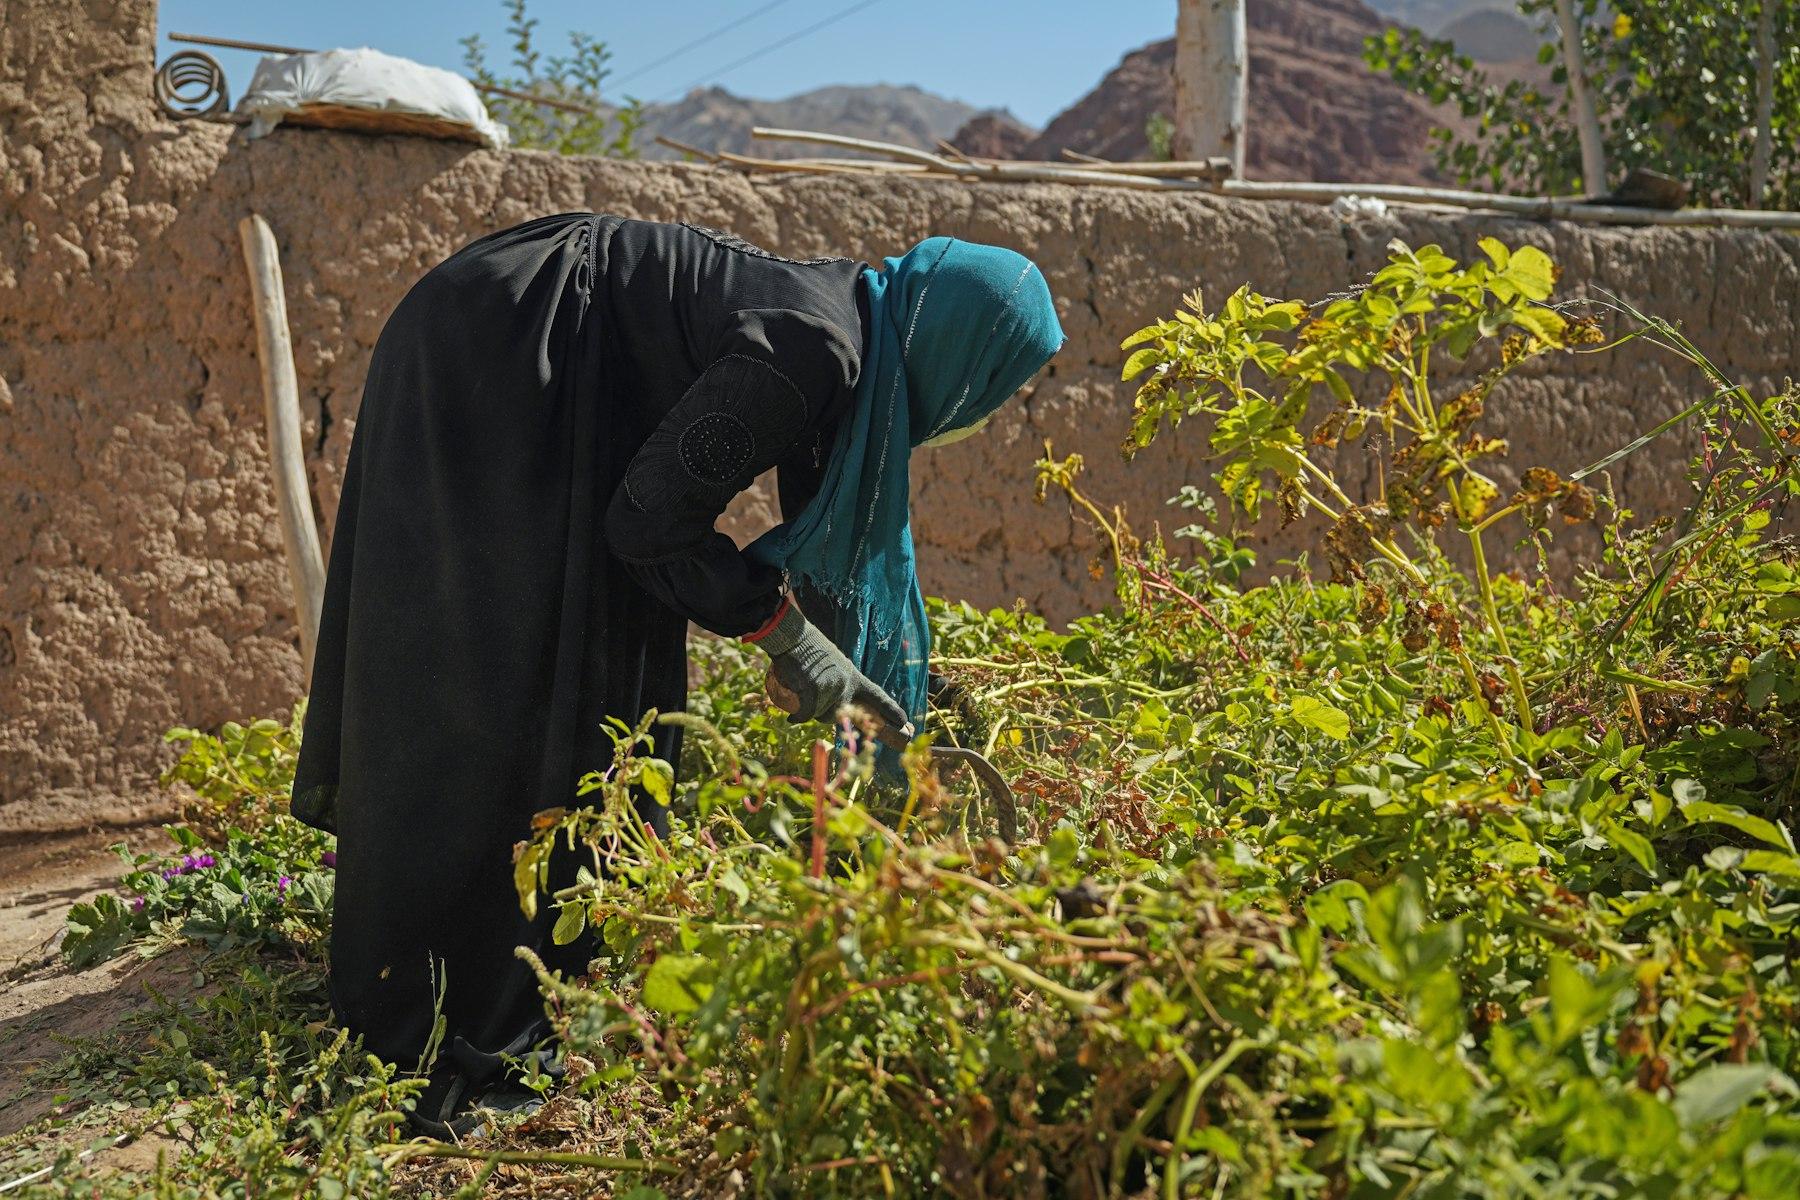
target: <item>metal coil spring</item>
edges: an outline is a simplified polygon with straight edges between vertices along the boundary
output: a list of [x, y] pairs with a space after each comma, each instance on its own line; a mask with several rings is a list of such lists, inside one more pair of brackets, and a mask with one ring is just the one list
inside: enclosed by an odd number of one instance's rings
[[154, 78], [154, 96], [160, 108], [173, 119], [207, 118], [227, 113], [230, 105], [225, 76], [221, 65], [208, 54], [195, 50], [183, 50], [173, 54], [162, 63]]

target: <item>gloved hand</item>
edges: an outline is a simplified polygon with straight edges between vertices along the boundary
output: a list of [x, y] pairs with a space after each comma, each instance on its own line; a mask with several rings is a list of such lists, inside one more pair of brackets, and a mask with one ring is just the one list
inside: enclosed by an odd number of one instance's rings
[[799, 720], [831, 721], [841, 707], [849, 703], [867, 710], [886, 726], [910, 736], [912, 727], [903, 708], [850, 662], [845, 655], [788, 600], [771, 624], [748, 640], [764, 649], [771, 657], [771, 693], [787, 693], [776, 698], [785, 709], [792, 700], [791, 716]]

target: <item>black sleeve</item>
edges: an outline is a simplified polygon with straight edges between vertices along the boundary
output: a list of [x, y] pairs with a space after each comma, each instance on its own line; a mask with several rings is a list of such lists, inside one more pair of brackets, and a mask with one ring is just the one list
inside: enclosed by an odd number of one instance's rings
[[847, 353], [832, 328], [789, 316], [746, 313], [719, 357], [699, 376], [635, 455], [607, 509], [606, 534], [610, 548], [652, 596], [693, 622], [722, 636], [741, 636], [765, 624], [779, 605], [783, 579], [778, 569], [750, 562], [715, 524], [732, 499], [791, 451], [835, 386], [842, 386]]
[[816, 495], [823, 483], [824, 467], [830, 447], [822, 432], [815, 431], [801, 441], [777, 465], [777, 501], [782, 520], [791, 521], [799, 515]]

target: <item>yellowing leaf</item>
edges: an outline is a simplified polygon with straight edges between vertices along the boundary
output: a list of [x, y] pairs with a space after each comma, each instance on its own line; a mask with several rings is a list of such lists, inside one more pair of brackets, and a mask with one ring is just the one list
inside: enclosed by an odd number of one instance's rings
[[1744, 853], [1735, 865], [1744, 870], [1775, 874], [1794, 879], [1800, 879], [1800, 856], [1786, 852], [1757, 850]]
[[1509, 312], [1512, 323], [1524, 329], [1547, 346], [1561, 347], [1567, 322], [1560, 314], [1549, 308], [1532, 305], [1523, 305]]
[[674, 776], [672, 766], [663, 760], [655, 758], [648, 758], [643, 761], [639, 783], [643, 788], [657, 803], [666, 806], [671, 802]]
[[1167, 322], [1158, 322], [1135, 331], [1121, 342], [1120, 349], [1127, 349], [1134, 345], [1144, 342], [1163, 335], [1167, 327]]
[[547, 843], [521, 843], [514, 869], [514, 881], [522, 912], [528, 919], [535, 918], [537, 911], [537, 896], [539, 885], [540, 867], [547, 858], [550, 848]]
[[1334, 739], [1342, 740], [1348, 737], [1351, 727], [1350, 717], [1343, 710], [1313, 697], [1299, 696], [1290, 703], [1290, 714], [1297, 723], [1316, 730]]
[[1526, 867], [1536, 866], [1541, 860], [1541, 851], [1534, 843], [1523, 841], [1511, 840], [1500, 844], [1495, 851], [1495, 856], [1499, 861], [1511, 866]]
[[1500, 490], [1494, 482], [1471, 470], [1459, 488], [1464, 517], [1471, 523], [1477, 522], [1486, 516], [1493, 503], [1499, 496]]
[[1531, 246], [1523, 246], [1513, 252], [1505, 276], [1528, 300], [1543, 301], [1553, 291], [1557, 276], [1557, 268], [1549, 256], [1543, 251]]
[[1297, 302], [1290, 301], [1271, 305], [1266, 311], [1262, 319], [1262, 324], [1267, 328], [1279, 331], [1285, 331], [1294, 328], [1305, 314], [1305, 307]]

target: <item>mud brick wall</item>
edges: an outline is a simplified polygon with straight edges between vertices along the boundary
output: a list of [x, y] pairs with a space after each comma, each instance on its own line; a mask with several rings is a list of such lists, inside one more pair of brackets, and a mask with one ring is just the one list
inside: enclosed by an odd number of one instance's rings
[[[1008, 244], [1036, 258], [1055, 292], [1070, 342], [1052, 366], [983, 436], [915, 460], [916, 529], [927, 589], [987, 604], [1027, 603], [1064, 618], [1106, 598], [1087, 570], [1095, 545], [1064, 504], [1032, 502], [1032, 465], [1045, 440], [1087, 456], [1091, 493], [1169, 529], [1168, 496], [1209, 476], [1202, 431], [1186, 428], [1126, 468], [1115, 453], [1131, 394], [1117, 382], [1119, 340], [1201, 285], [1215, 299], [1245, 280], [1267, 293], [1316, 299], [1375, 270], [1395, 236], [1469, 257], [1483, 234], [1541, 245], [1562, 265], [1565, 295], [1599, 285], [1684, 324], [1733, 376], [1760, 388], [1778, 385], [1800, 345], [1800, 237], [1750, 231], [1588, 228], [1416, 211], [1346, 224], [1319, 207], [1094, 188], [1014, 187], [851, 177], [748, 176], [702, 165], [613, 163], [406, 138], [289, 130], [252, 142], [230, 126], [165, 120], [152, 106], [154, 0], [0, 0], [0, 831], [132, 820], [157, 810], [165, 728], [288, 710], [303, 683], [266, 453], [248, 290], [235, 226], [251, 210], [271, 221], [282, 253], [317, 511], [328, 533], [369, 354], [388, 312], [415, 278], [468, 239], [538, 214], [582, 208], [721, 226], [785, 255], [851, 254], [873, 262], [933, 233]], [[1516, 465], [1580, 466], [1686, 404], [1705, 386], [1686, 364], [1636, 345], [1613, 356], [1561, 357], [1512, 382], [1492, 407]], [[1683, 502], [1685, 445], [1674, 439], [1620, 465], [1617, 489], [1640, 512], [1670, 511]], [[1305, 545], [1309, 532], [1258, 533], [1266, 563]], [[767, 498], [752, 495], [733, 515], [740, 531], [769, 522]]]

